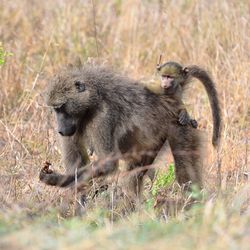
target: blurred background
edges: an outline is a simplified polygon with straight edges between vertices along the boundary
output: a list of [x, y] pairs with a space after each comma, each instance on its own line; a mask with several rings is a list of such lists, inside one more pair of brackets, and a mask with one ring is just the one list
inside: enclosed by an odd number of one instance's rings
[[[51, 113], [45, 106], [41, 95], [47, 83], [47, 79], [62, 66], [73, 61], [77, 55], [84, 61], [95, 60], [102, 62], [135, 79], [155, 79], [155, 66], [161, 53], [164, 61], [174, 60], [184, 65], [196, 64], [208, 70], [216, 82], [223, 112], [223, 130], [221, 147], [217, 155], [211, 144], [212, 119], [207, 94], [198, 82], [190, 85], [184, 99], [191, 116], [197, 120], [206, 140], [206, 155], [205, 179], [208, 190], [214, 191], [217, 183], [217, 167], [222, 166], [222, 191], [231, 190], [228, 206], [232, 206], [231, 202], [236, 192], [241, 188], [249, 190], [249, 162], [250, 70], [250, 2], [246, 0], [223, 0], [219, 1], [193, 0], [110, 0], [106, 1], [96, 0], [56, 0], [52, 1], [24, 0], [1, 0], [0, 9], [0, 51], [1, 55], [0, 78], [0, 211], [0, 233], [14, 232], [10, 228], [14, 225], [13, 214], [23, 214], [15, 219], [21, 232], [30, 222], [26, 221], [26, 214], [45, 213], [49, 207], [53, 208], [58, 201], [59, 190], [46, 187], [38, 182], [38, 173], [45, 160], [49, 160], [58, 165], [59, 171], [63, 171], [60, 161], [60, 150], [55, 128], [55, 122]], [[224, 247], [235, 243], [234, 234], [223, 229], [215, 231], [216, 243]], [[245, 242], [246, 218], [242, 220], [242, 233]], [[7, 236], [7, 242], [11, 242], [10, 248], [16, 249], [15, 235], [12, 242]], [[224, 233], [228, 238], [223, 246], [219, 239]], [[58, 215], [55, 211], [53, 219], [57, 225]], [[238, 210], [235, 221], [241, 221]], [[161, 226], [156, 231], [169, 230]], [[59, 246], [50, 239], [54, 248]], [[97, 224], [96, 217], [90, 218]], [[139, 240], [135, 237], [133, 245]], [[173, 239], [172, 246], [177, 244]], [[194, 239], [196, 234], [189, 236]], [[178, 237], [178, 232], [173, 238]], [[33, 225], [29, 230], [33, 231]]]

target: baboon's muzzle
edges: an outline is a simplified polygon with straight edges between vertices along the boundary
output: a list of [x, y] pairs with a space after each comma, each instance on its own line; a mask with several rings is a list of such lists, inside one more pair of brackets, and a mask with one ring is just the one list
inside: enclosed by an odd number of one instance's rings
[[65, 113], [61, 112], [60, 112], [56, 113], [56, 114], [58, 126], [58, 133], [63, 136], [71, 136], [75, 133], [77, 128], [76, 124], [76, 120], [74, 119], [70, 116]]

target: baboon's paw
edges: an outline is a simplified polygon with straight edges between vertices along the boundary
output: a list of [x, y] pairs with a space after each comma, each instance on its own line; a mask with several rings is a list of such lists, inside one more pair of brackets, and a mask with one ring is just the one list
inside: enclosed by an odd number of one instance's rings
[[44, 180], [45, 179], [47, 175], [49, 175], [53, 174], [53, 170], [51, 168], [51, 162], [50, 164], [47, 160], [44, 164], [44, 166], [40, 171], [39, 178], [40, 180]]
[[195, 119], [191, 119], [193, 120], [190, 120], [190, 122], [192, 126], [192, 127], [196, 129], [198, 127], [198, 123]]
[[42, 172], [45, 174], [52, 174], [53, 172], [53, 170], [51, 168], [51, 163], [47, 161], [44, 163], [44, 167], [41, 169], [41, 173]]
[[179, 115], [179, 121], [178, 119], [179, 124], [183, 126], [188, 125], [189, 121], [189, 118], [186, 112], [181, 112]]

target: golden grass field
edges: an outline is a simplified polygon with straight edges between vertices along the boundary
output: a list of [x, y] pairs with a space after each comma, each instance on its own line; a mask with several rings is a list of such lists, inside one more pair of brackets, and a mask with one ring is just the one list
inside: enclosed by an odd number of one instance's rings
[[[179, 0], [175, 1], [167, 0], [110, 0], [106, 1], [96, 0], [57, 0], [53, 1], [23, 0], [1, 0], [0, 9], [0, 45], [7, 53], [4, 64], [0, 68], [0, 237], [0, 249], [171, 249], [249, 249], [250, 237], [250, 170], [249, 165], [250, 83], [250, 1], [225, 0], [217, 1]], [[82, 218], [73, 217], [63, 218], [58, 211], [60, 196], [66, 194], [56, 188], [47, 187], [38, 181], [38, 173], [45, 160], [51, 161], [61, 172], [60, 152], [54, 118], [51, 111], [45, 105], [41, 95], [46, 85], [48, 78], [62, 66], [70, 62], [78, 55], [85, 61], [95, 58], [134, 78], [151, 80], [155, 78], [155, 67], [160, 53], [164, 61], [173, 60], [185, 65], [196, 64], [210, 71], [217, 84], [223, 117], [223, 129], [221, 147], [217, 153], [211, 145], [212, 118], [207, 96], [202, 86], [195, 82], [186, 93], [185, 102], [191, 115], [197, 119], [205, 140], [205, 174], [206, 194], [203, 203], [187, 212], [182, 210], [174, 216], [161, 218], [152, 207], [147, 209], [143, 203], [135, 212], [125, 216], [120, 216], [114, 221], [110, 215], [116, 212], [114, 208], [106, 211], [97, 200]], [[221, 166], [221, 187], [219, 192], [218, 185], [218, 166]], [[108, 193], [108, 204], [113, 202]], [[163, 170], [167, 171], [167, 161]], [[145, 187], [146, 192], [150, 193], [149, 188]]]

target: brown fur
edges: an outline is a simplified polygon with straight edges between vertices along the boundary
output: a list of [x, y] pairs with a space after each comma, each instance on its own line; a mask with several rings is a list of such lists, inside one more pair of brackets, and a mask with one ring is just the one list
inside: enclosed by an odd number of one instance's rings
[[170, 61], [162, 64], [163, 65], [157, 65], [157, 69], [160, 75], [163, 76], [165, 75], [171, 77], [172, 81], [170, 87], [163, 89], [163, 94], [167, 95], [175, 100], [179, 103], [182, 103], [184, 107], [180, 107], [179, 116], [179, 121], [181, 125], [185, 125], [189, 124], [193, 126], [194, 128], [198, 125], [196, 121], [190, 118], [185, 108], [182, 102], [182, 98], [183, 92], [188, 84], [190, 83], [192, 78], [196, 78], [201, 81], [201, 82], [205, 88], [208, 95], [212, 111], [213, 117], [213, 135], [212, 142], [214, 146], [217, 146], [219, 142], [221, 134], [221, 111], [219, 103], [217, 91], [214, 83], [210, 75], [203, 69], [195, 65], [184, 67], [179, 64], [175, 62]]
[[[86, 182], [93, 178], [109, 174], [117, 169], [117, 163], [119, 159], [123, 159], [128, 170], [143, 166], [150, 165], [153, 161], [166, 139], [168, 139], [174, 157], [177, 181], [181, 184], [191, 182], [202, 186], [201, 167], [201, 139], [198, 131], [189, 126], [179, 126], [177, 122], [179, 107], [181, 103], [166, 96], [155, 94], [128, 78], [115, 73], [109, 69], [98, 66], [86, 65], [82, 67], [71, 68], [62, 71], [53, 78], [48, 87], [46, 101], [48, 105], [54, 108], [57, 118], [59, 132], [62, 136], [62, 150], [65, 166], [68, 170], [66, 175], [55, 173], [40, 172], [40, 180], [49, 185], [67, 187], [75, 182], [75, 169], [77, 169], [78, 184]], [[140, 172], [130, 177], [129, 185], [132, 193], [140, 194], [143, 175]], [[89, 148], [93, 148], [98, 160], [90, 164], [86, 151]]]

